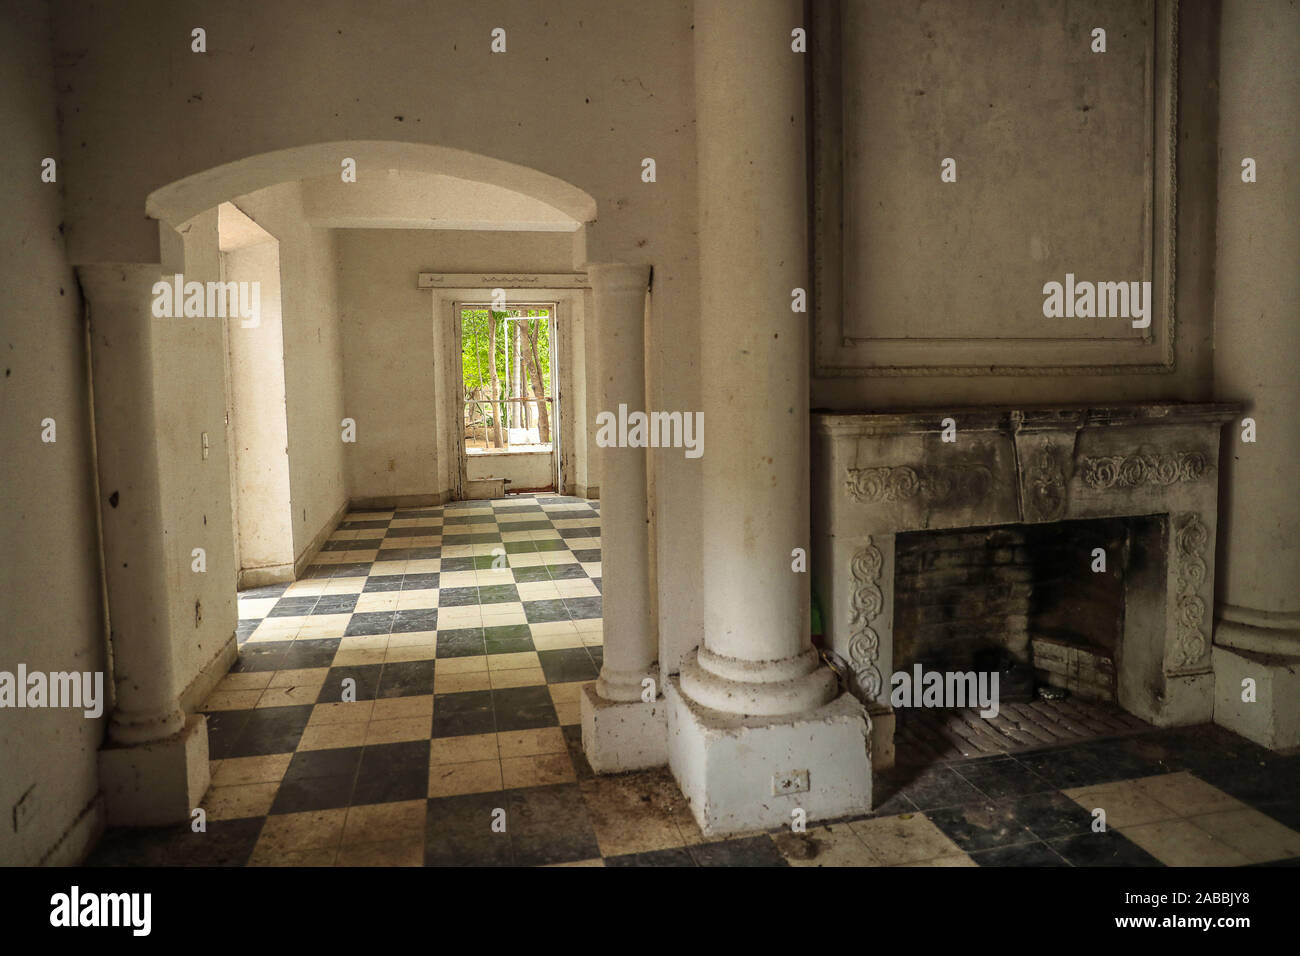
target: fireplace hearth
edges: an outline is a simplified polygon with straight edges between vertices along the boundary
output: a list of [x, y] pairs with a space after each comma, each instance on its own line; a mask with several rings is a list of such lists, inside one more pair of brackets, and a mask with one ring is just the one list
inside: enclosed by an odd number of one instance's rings
[[1134, 735], [1155, 730], [1152, 726], [1129, 714], [1115, 704], [1101, 703], [1068, 696], [1057, 699], [1005, 702], [994, 720], [981, 717], [977, 708], [955, 708], [939, 710], [909, 709], [896, 711], [895, 734], [896, 763], [918, 765], [1013, 753], [1092, 740]]

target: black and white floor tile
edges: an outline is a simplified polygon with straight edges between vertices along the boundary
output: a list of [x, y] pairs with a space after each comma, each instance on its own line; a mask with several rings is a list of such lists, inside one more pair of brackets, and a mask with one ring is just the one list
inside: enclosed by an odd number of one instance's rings
[[[188, 827], [108, 831], [89, 865], [665, 865], [1071, 866], [1297, 864], [1300, 849], [1300, 757], [1274, 755], [1215, 727], [1187, 728], [1015, 754], [876, 773], [875, 813], [797, 832], [773, 831], [720, 840], [704, 838], [667, 769], [597, 778], [581, 753], [579, 689], [598, 675], [602, 654], [600, 504], [576, 498], [539, 495], [348, 514], [303, 579], [239, 594], [239, 662], [205, 702], [213, 783], [203, 802], [208, 831], [196, 834]], [[1093, 832], [1095, 808], [1107, 809], [1107, 830]], [[503, 834], [490, 826], [499, 809], [510, 823]]]

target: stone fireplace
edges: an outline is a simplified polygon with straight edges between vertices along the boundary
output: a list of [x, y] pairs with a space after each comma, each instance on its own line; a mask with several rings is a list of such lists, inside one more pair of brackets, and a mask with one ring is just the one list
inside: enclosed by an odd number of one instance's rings
[[873, 762], [878, 767], [893, 764], [895, 715], [889, 703], [892, 673], [918, 664], [939, 671], [999, 670], [1002, 700], [1029, 700], [1036, 685], [1052, 684], [1084, 699], [1113, 702], [1142, 720], [1162, 726], [1209, 722], [1214, 714], [1210, 649], [1220, 430], [1240, 409], [1228, 404], [1136, 404], [1102, 408], [987, 408], [905, 413], [813, 414], [814, 584], [823, 609], [826, 649], [873, 717]]

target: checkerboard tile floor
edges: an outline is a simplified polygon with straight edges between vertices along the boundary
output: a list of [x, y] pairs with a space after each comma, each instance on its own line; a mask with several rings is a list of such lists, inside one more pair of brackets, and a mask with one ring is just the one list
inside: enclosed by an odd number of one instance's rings
[[[1193, 728], [876, 774], [876, 813], [810, 828], [807, 833], [761, 832], [718, 841], [703, 837], [667, 769], [596, 778], [582, 754], [578, 698], [580, 686], [596, 678], [602, 659], [599, 504], [580, 499], [540, 494], [427, 508], [349, 513], [303, 579], [239, 594], [239, 663], [206, 700], [213, 783], [203, 801], [208, 831], [196, 835], [187, 827], [108, 831], [89, 865], [858, 865], [879, 866], [1255, 864], [1300, 862], [1300, 758], [1273, 755], [1217, 728]], [[1092, 833], [1094, 807], [1107, 809], [1108, 830]], [[490, 827], [496, 810], [505, 810], [506, 833]]]

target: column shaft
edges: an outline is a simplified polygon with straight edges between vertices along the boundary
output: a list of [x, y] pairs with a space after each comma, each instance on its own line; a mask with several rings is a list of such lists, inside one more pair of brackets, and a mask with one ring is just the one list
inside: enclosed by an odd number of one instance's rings
[[179, 732], [185, 723], [175, 685], [168, 611], [168, 577], [164, 554], [152, 367], [152, 321], [152, 284], [160, 279], [159, 266], [83, 265], [77, 272], [90, 303], [94, 410], [116, 703], [109, 725], [110, 740], [120, 745], [132, 745], [163, 739]]
[[[653, 633], [649, 585], [649, 544], [646, 452], [645, 448], [597, 447], [601, 463], [601, 517], [604, 660], [597, 690], [603, 698], [613, 701], [638, 701], [642, 694], [642, 681], [651, 674], [657, 655], [657, 635]], [[588, 269], [593, 288], [600, 361], [598, 411], [618, 415], [620, 404], [629, 412], [646, 410], [644, 324], [649, 267], [644, 265], [593, 265]]]
[[[1295, 494], [1295, 462], [1300, 459], [1300, 378], [1294, 364], [1300, 352], [1300, 322], [1295, 321], [1300, 294], [1300, 223], [1295, 214], [1300, 198], [1293, 166], [1300, 144], [1294, 120], [1300, 99], [1300, 13], [1284, 1], [1224, 5], [1221, 28], [1220, 103], [1221, 168], [1219, 195], [1215, 351], [1215, 393], [1218, 398], [1246, 402], [1246, 415], [1255, 419], [1258, 441], [1242, 443], [1240, 427], [1230, 427], [1221, 465], [1227, 477], [1220, 518], [1223, 557], [1218, 570], [1220, 627], [1228, 641], [1248, 641], [1252, 629], [1263, 644], [1256, 649], [1282, 651], [1282, 639], [1300, 654], [1300, 513]], [[1243, 183], [1241, 162], [1248, 156], [1257, 162], [1257, 183]]]
[[790, 50], [790, 29], [802, 22], [802, 5], [796, 0], [764, 0], [743, 4], [704, 0], [696, 6], [695, 31], [701, 278], [702, 369], [707, 440], [703, 454], [705, 643], [696, 666], [682, 668], [683, 691], [710, 707], [739, 713], [786, 714], [824, 703], [835, 691], [834, 677], [820, 663], [810, 641], [808, 574], [792, 571], [792, 550], [809, 546], [808, 315], [791, 311], [792, 289], [807, 285], [804, 57]]
[[[1263, 746], [1280, 751], [1300, 746], [1300, 525], [1300, 511], [1295, 498], [1295, 463], [1300, 456], [1300, 378], [1294, 369], [1300, 341], [1296, 312], [1300, 294], [1300, 222], [1295, 215], [1300, 195], [1293, 168], [1300, 141], [1293, 118], [1300, 107], [1300, 12], [1282, 0], [1259, 0], [1249, 4], [1224, 4], [1220, 32], [1219, 166], [1214, 354], [1215, 397], [1244, 402], [1245, 416], [1255, 420], [1256, 442], [1244, 442], [1240, 422], [1229, 426], [1220, 460], [1224, 492], [1219, 514], [1220, 551], [1213, 642], [1215, 722]], [[1243, 160], [1255, 161], [1255, 182], [1243, 182]]]

